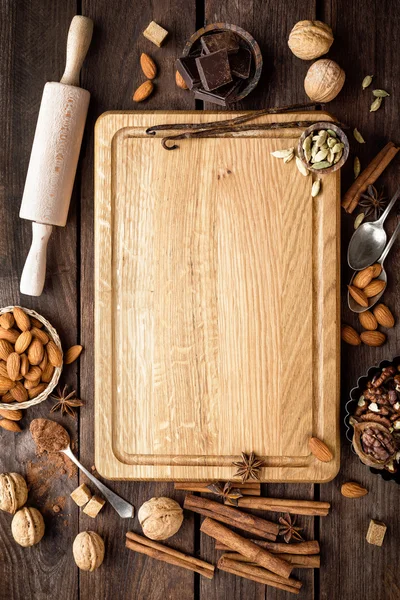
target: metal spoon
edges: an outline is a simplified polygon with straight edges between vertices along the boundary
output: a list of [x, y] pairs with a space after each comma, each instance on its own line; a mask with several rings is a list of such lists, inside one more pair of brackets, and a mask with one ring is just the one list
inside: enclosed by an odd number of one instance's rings
[[[358, 304], [348, 292], [348, 306], [353, 312], [360, 313], [364, 312], [370, 309], [379, 301], [385, 290], [387, 285], [387, 275], [385, 270], [383, 266], [384, 261], [397, 237], [400, 231], [400, 220], [393, 234], [385, 248], [380, 258], [377, 262], [382, 266], [382, 271], [377, 279], [383, 280], [385, 282], [385, 286], [381, 292], [375, 296], [369, 299], [369, 307], [363, 307]], [[357, 272], [355, 271], [349, 284], [351, 285]]]
[[385, 247], [387, 239], [387, 235], [383, 227], [383, 225], [391, 209], [400, 195], [400, 186], [379, 219], [373, 222], [368, 222], [360, 225], [351, 238], [348, 249], [347, 257], [349, 266], [355, 270], [361, 270], [375, 263], [381, 255]]
[[62, 452], [75, 463], [78, 467], [102, 493], [121, 518], [131, 518], [134, 514], [134, 507], [116, 494], [108, 488], [89, 472], [77, 459], [71, 451], [70, 444], [65, 449], [59, 450]]

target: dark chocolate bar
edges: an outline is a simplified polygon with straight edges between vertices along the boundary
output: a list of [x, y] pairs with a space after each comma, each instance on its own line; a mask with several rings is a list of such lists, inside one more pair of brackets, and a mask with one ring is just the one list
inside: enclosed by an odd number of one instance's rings
[[232, 80], [228, 57], [227, 50], [223, 49], [195, 59], [202, 84], [206, 91], [212, 91], [231, 82]]
[[199, 86], [201, 82], [197, 66], [195, 57], [188, 56], [186, 57], [182, 57], [176, 61], [176, 67], [178, 71], [184, 80], [189, 89], [192, 89]]
[[238, 38], [233, 31], [225, 31], [218, 33], [201, 36], [201, 43], [204, 50], [206, 54], [210, 54], [222, 49], [226, 49], [228, 53], [238, 52], [239, 48]]
[[229, 103], [234, 101], [234, 93], [238, 87], [237, 83], [230, 83], [212, 92], [209, 92], [201, 88], [198, 88], [194, 91], [195, 99], [201, 100], [214, 103], [223, 106], [227, 106]]
[[246, 79], [250, 76], [251, 58], [251, 53], [248, 49], [244, 48], [240, 48], [238, 52], [234, 54], [229, 55], [229, 62], [232, 75], [234, 75], [242, 79]]

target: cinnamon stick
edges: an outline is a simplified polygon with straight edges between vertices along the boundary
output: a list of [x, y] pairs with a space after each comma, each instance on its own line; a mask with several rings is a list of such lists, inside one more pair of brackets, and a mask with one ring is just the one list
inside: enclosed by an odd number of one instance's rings
[[[173, 484], [175, 490], [191, 492], [206, 493], [213, 493], [206, 488], [213, 482], [177, 482]], [[261, 483], [256, 481], [254, 482], [249, 481], [244, 483], [238, 482], [233, 482], [232, 487], [240, 490], [244, 495], [255, 496], [260, 496], [261, 492]]]
[[[268, 550], [273, 553], [280, 553], [294, 555], [312, 555], [319, 554], [320, 550], [319, 542], [315, 540], [313, 541], [302, 542], [290, 544], [282, 543], [277, 543], [261, 540], [257, 540], [251, 539], [252, 542], [257, 545]], [[230, 547], [223, 543], [217, 540], [215, 547], [216, 550], [230, 550]]]
[[185, 498], [184, 503], [184, 508], [212, 518], [234, 527], [245, 530], [250, 533], [269, 540], [275, 541], [279, 530], [279, 525], [261, 518], [241, 511], [233, 507], [227, 506], [209, 499], [188, 494]]
[[361, 197], [361, 194], [367, 190], [368, 186], [375, 183], [375, 182], [396, 155], [400, 148], [395, 146], [394, 142], [389, 142], [376, 156], [356, 179], [344, 196], [342, 202], [342, 206], [346, 211], [348, 213], [352, 213], [357, 206]]
[[[313, 555], [309, 556], [305, 555], [283, 554], [275, 554], [275, 556], [282, 558], [285, 560], [295, 568], [320, 568], [320, 555]], [[227, 552], [223, 554], [223, 558], [228, 558], [236, 561], [249, 563], [252, 561], [244, 556], [236, 552]]]
[[[220, 558], [217, 567], [221, 570], [235, 575], [241, 577], [279, 589], [293, 593], [298, 595], [302, 584], [296, 580], [292, 579], [290, 581], [279, 578], [279, 580], [273, 579], [266, 570], [252, 565], [248, 565], [227, 559]], [[295, 586], [290, 582], [296, 582]]]
[[163, 545], [141, 536], [132, 532], [127, 532], [126, 537], [126, 547], [134, 551], [138, 552], [167, 563], [182, 567], [189, 570], [194, 571], [210, 579], [213, 579], [215, 567], [206, 562]]
[[206, 518], [203, 522], [200, 529], [202, 532], [229, 546], [230, 549], [240, 553], [259, 565], [288, 580], [293, 567], [287, 562], [255, 544], [249, 540], [241, 536], [210, 518]]
[[265, 510], [273, 512], [285, 512], [297, 515], [322, 516], [327, 516], [330, 508], [330, 503], [326, 502], [303, 500], [269, 498], [259, 497], [261, 498], [244, 498], [238, 498], [238, 507], [260, 510]]

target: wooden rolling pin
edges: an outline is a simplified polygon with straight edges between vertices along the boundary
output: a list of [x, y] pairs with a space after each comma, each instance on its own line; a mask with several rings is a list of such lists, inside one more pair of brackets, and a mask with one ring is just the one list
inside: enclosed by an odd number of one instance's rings
[[88, 18], [76, 15], [72, 20], [68, 35], [66, 65], [65, 70], [60, 82], [50, 82], [45, 85], [38, 118], [20, 211], [20, 217], [32, 221], [32, 244], [23, 271], [20, 284], [21, 293], [39, 297], [43, 290], [46, 270], [46, 248], [53, 226], [65, 226], [67, 218], [90, 97], [89, 92], [78, 87], [80, 71], [91, 41], [94, 23]]

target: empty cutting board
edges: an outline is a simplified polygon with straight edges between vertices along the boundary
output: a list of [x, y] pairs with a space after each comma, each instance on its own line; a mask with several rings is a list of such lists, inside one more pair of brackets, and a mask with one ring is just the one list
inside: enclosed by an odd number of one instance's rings
[[[287, 164], [271, 156], [273, 150], [296, 146], [298, 130], [246, 132], [244, 136], [180, 141], [176, 151], [162, 149], [160, 137], [147, 137], [145, 130], [149, 125], [226, 119], [229, 113], [181, 112], [113, 112], [102, 115], [96, 124], [95, 165], [95, 456], [97, 470], [108, 479], [231, 480], [235, 469], [230, 465], [245, 450], [266, 458], [262, 481], [327, 481], [336, 475], [339, 467], [339, 173], [323, 177], [321, 195], [311, 199], [312, 178], [299, 174], [294, 160]], [[320, 463], [307, 449], [310, 435], [324, 440], [335, 454], [331, 463]], [[316, 119], [313, 113], [262, 117], [258, 122]], [[318, 112], [318, 120], [332, 118]]]

